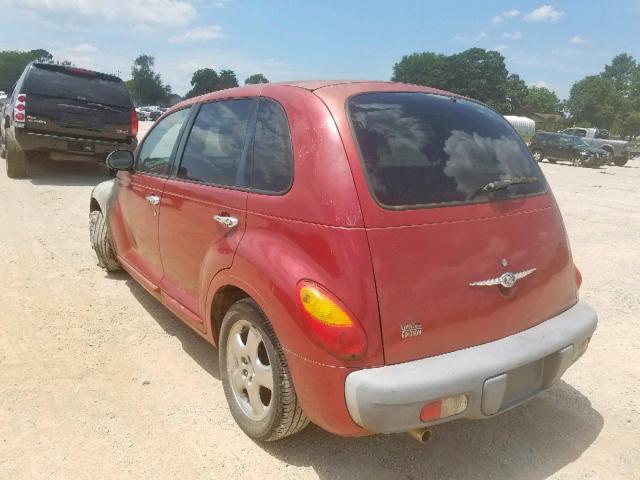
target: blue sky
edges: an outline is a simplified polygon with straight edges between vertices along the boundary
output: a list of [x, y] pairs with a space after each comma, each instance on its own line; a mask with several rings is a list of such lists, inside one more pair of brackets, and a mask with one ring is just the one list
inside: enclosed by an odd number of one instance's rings
[[389, 80], [393, 66], [404, 54], [427, 50], [450, 54], [476, 46], [500, 51], [505, 57], [509, 71], [520, 75], [528, 84], [549, 86], [562, 98], [567, 97], [572, 84], [586, 75], [597, 73], [618, 53], [626, 52], [640, 60], [640, 0], [526, 1], [398, 1], [354, 1], [155, 0], [0, 0], [0, 50], [46, 48], [58, 59], [69, 59], [78, 66], [118, 73], [128, 79], [132, 60], [141, 52], [155, 56], [157, 69], [178, 94], [188, 91], [191, 75], [196, 69], [206, 67], [235, 69], [241, 83], [251, 73], [263, 73], [272, 81], [320, 78], [360, 78]]

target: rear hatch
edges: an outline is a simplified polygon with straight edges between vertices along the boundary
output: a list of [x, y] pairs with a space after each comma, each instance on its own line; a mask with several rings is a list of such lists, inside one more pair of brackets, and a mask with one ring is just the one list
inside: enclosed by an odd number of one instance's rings
[[445, 353], [488, 342], [529, 328], [570, 307], [577, 299], [575, 272], [560, 214], [544, 177], [516, 132], [500, 115], [476, 102], [423, 93], [378, 92], [356, 95], [348, 101], [348, 112], [367, 180], [370, 195], [376, 202], [362, 202], [377, 288], [386, 363], [392, 364]]
[[76, 68], [51, 65], [34, 64], [26, 79], [23, 91], [27, 96], [26, 107], [26, 127], [31, 131], [49, 134], [118, 142], [126, 142], [131, 135], [131, 114], [133, 107], [129, 94], [122, 80], [114, 76]]

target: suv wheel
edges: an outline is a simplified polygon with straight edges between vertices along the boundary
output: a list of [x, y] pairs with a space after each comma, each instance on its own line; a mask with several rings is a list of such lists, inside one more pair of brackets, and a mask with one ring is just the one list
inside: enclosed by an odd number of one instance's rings
[[105, 216], [100, 210], [95, 210], [90, 212], [90, 239], [91, 245], [98, 259], [98, 265], [108, 271], [112, 272], [120, 270], [121, 266], [116, 257], [111, 241]]
[[535, 161], [539, 163], [544, 159], [544, 155], [542, 151], [538, 149], [534, 149], [536, 150], [533, 150], [532, 155]]
[[629, 158], [623, 157], [614, 157], [613, 160], [613, 164], [617, 166], [623, 166], [627, 163], [628, 159]]
[[574, 167], [581, 167], [585, 166], [584, 160], [578, 155], [574, 157], [572, 162]]
[[253, 300], [246, 298], [235, 303], [225, 315], [220, 332], [219, 361], [223, 387], [233, 417], [244, 432], [253, 439], [264, 441], [278, 440], [298, 432], [308, 425], [309, 421], [302, 410], [298, 401], [283, 351], [267, 318]]
[[7, 138], [6, 141], [6, 173], [9, 178], [25, 178], [28, 174], [28, 160], [25, 152], [17, 149], [14, 142]]

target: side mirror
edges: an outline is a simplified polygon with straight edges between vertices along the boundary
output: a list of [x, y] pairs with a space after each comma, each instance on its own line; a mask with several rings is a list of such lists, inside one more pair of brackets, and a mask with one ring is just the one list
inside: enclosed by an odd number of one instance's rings
[[131, 170], [133, 166], [134, 162], [134, 157], [132, 152], [127, 150], [116, 150], [108, 155], [106, 162], [107, 167], [116, 170]]

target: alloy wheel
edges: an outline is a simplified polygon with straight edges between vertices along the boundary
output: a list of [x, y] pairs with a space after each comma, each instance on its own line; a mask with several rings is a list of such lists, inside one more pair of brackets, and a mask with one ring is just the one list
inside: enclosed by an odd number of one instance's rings
[[274, 385], [271, 364], [261, 333], [253, 324], [245, 320], [239, 320], [233, 326], [229, 334], [227, 344], [227, 356], [226, 369], [233, 396], [245, 415], [255, 421], [259, 421], [265, 418], [269, 413], [272, 403]]

